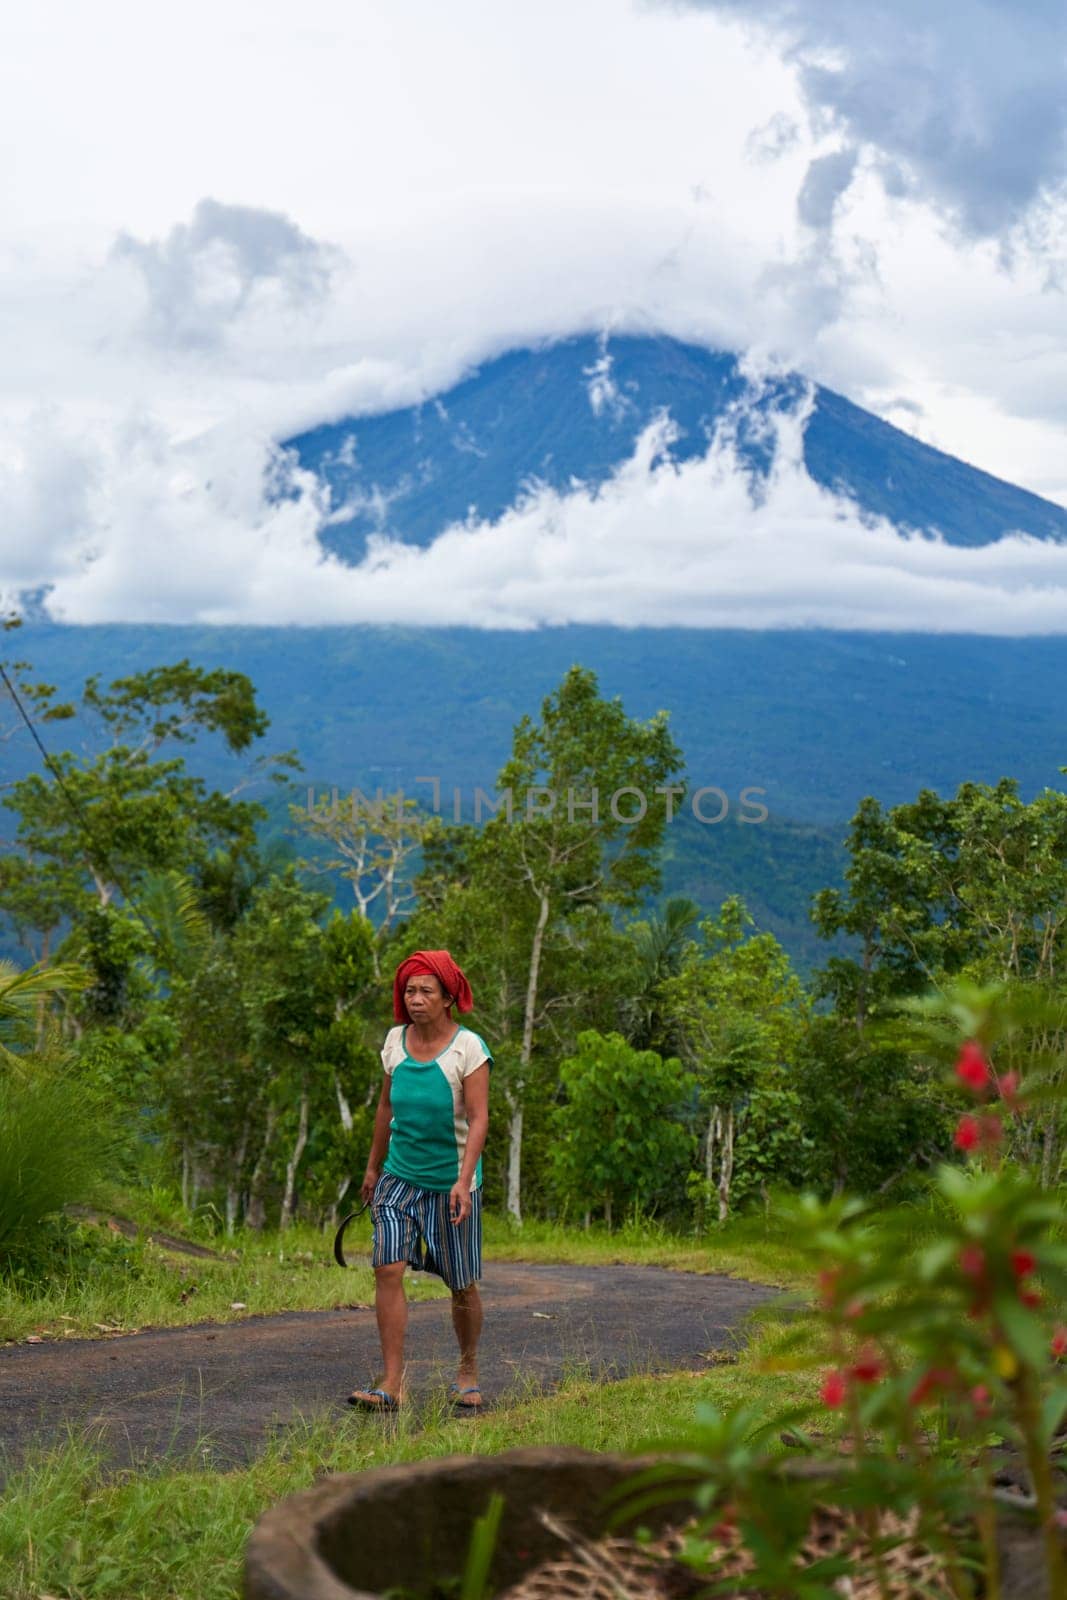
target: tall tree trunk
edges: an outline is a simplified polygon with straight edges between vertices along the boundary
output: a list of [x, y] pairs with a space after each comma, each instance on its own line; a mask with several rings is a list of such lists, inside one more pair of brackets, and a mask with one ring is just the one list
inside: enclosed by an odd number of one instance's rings
[[339, 1183], [337, 1195], [328, 1209], [326, 1216], [327, 1224], [331, 1229], [335, 1229], [337, 1225], [339, 1209], [350, 1187], [351, 1181], [350, 1176], [345, 1176]]
[[181, 1175], [181, 1196], [183, 1209], [188, 1212], [191, 1208], [190, 1203], [190, 1152], [187, 1140], [183, 1139], [182, 1146]]
[[335, 1074], [335, 1088], [341, 1123], [345, 1132], [350, 1134], [353, 1129], [353, 1119], [350, 1105], [342, 1089], [339, 1076]]
[[612, 1198], [610, 1193], [605, 1196], [604, 1207], [605, 1223], [610, 1232], [612, 1226]]
[[309, 1097], [306, 1088], [301, 1095], [298, 1131], [292, 1154], [287, 1166], [285, 1186], [279, 1222], [280, 1228], [287, 1228], [292, 1221], [295, 1208], [295, 1181], [298, 1165], [307, 1142], [309, 1107]]
[[[37, 998], [36, 1017], [36, 1029], [35, 1044], [38, 1051], [42, 1050], [44, 1042], [46, 1006], [47, 1002], [46, 997], [43, 993]], [[42, 941], [42, 946], [40, 960], [42, 967], [47, 964], [50, 947], [50, 930], [45, 930]]]
[[712, 1107], [706, 1138], [705, 1165], [705, 1175], [706, 1183], [709, 1189], [713, 1186], [714, 1180], [713, 1167], [717, 1128], [719, 1123], [719, 1107]]
[[89, 867], [99, 899], [101, 907], [105, 908], [109, 905], [113, 892], [113, 887], [104, 880], [97, 871], [94, 865], [90, 862]]
[[735, 1118], [734, 1108], [731, 1106], [727, 1111], [722, 1133], [722, 1150], [720, 1164], [720, 1175], [718, 1192], [719, 1200], [719, 1221], [724, 1222], [727, 1218], [729, 1210], [730, 1191], [734, 1161], [734, 1140]]
[[1042, 1141], [1041, 1184], [1042, 1188], [1050, 1188], [1054, 1180], [1054, 1160], [1056, 1141], [1056, 1119], [1054, 1106], [1050, 1105], [1046, 1109], [1044, 1136]]
[[532, 1054], [534, 1019], [536, 1012], [540, 963], [550, 908], [550, 897], [542, 889], [539, 893], [539, 913], [532, 940], [525, 1005], [518, 1080], [508, 1102], [511, 1112], [509, 1135], [508, 1192], [507, 1209], [515, 1220], [521, 1225], [521, 1152], [523, 1121], [522, 1095], [528, 1078]]
[[225, 1229], [227, 1236], [233, 1236], [240, 1204], [240, 1183], [245, 1161], [250, 1134], [250, 1119], [246, 1116], [242, 1129], [240, 1141], [232, 1156], [227, 1183], [225, 1203]]
[[268, 1160], [277, 1118], [277, 1110], [272, 1104], [268, 1108], [263, 1140], [250, 1181], [245, 1213], [246, 1226], [260, 1232], [265, 1224], [265, 1193], [269, 1172]]
[[523, 1125], [523, 1108], [521, 1099], [517, 1100], [510, 1095], [508, 1097], [509, 1115], [509, 1153], [507, 1179], [507, 1211], [521, 1225], [520, 1183], [521, 1175], [521, 1152]]

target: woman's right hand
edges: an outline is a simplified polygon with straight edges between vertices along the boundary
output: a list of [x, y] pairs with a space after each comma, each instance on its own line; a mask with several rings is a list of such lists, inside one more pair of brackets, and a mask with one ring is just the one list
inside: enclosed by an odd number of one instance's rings
[[368, 1167], [361, 1186], [361, 1198], [368, 1205], [371, 1201], [380, 1175], [378, 1171]]

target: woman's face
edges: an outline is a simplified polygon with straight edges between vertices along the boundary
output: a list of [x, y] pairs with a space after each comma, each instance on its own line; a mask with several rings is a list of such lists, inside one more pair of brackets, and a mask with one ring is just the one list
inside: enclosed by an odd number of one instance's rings
[[429, 1030], [446, 1018], [448, 1004], [438, 979], [430, 974], [415, 974], [407, 980], [404, 991], [404, 1003], [412, 1021]]

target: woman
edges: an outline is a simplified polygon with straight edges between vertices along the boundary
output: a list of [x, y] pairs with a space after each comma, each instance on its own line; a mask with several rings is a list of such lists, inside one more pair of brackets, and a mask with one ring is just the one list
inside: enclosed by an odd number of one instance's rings
[[477, 1280], [481, 1275], [481, 1155], [488, 1127], [488, 1087], [492, 1056], [478, 1033], [452, 1022], [451, 1005], [466, 1013], [474, 1007], [470, 984], [447, 950], [416, 951], [396, 968], [393, 991], [395, 1026], [388, 1032], [381, 1054], [385, 1074], [377, 1109], [372, 1146], [360, 1193], [372, 1206], [377, 1319], [384, 1370], [378, 1387], [354, 1390], [348, 1403], [368, 1409], [396, 1411], [402, 1403], [407, 1306], [402, 1283], [405, 1266], [438, 1274], [452, 1291], [452, 1319], [459, 1346], [457, 1381], [451, 1385], [456, 1407], [471, 1413], [483, 1403], [477, 1373], [477, 1347], [483, 1316]]

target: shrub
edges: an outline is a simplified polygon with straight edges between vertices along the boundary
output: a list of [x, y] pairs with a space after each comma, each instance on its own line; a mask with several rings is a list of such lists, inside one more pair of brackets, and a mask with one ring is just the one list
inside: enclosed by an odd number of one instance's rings
[[33, 1255], [36, 1234], [44, 1220], [62, 1211], [63, 1207], [100, 1198], [117, 1141], [101, 1105], [68, 1071], [27, 1059], [25, 1072], [0, 1076], [0, 1270], [10, 1270], [24, 1256]]

